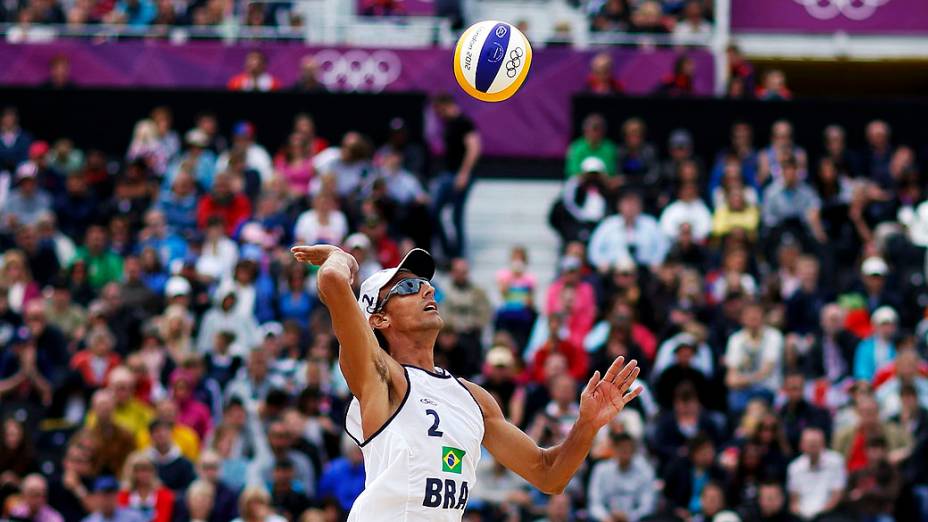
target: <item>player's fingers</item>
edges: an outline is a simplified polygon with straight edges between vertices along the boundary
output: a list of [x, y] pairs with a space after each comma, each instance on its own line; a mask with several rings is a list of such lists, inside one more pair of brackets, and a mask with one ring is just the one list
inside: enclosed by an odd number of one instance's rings
[[612, 382], [619, 386], [622, 386], [628, 377], [637, 366], [637, 360], [630, 360], [613, 379]]
[[624, 394], [634, 383], [640, 373], [640, 367], [635, 367], [634, 369], [619, 386], [620, 386], [620, 391]]
[[613, 382], [615, 378], [618, 374], [625, 360], [624, 356], [619, 356], [611, 365], [608, 369], [603, 379], [608, 382]]
[[591, 377], [587, 384], [582, 393], [584, 394], [588, 394], [592, 392], [600, 381], [600, 373], [597, 369]]
[[642, 386], [639, 386], [632, 391], [633, 392], [628, 393], [623, 396], [623, 404], [627, 404], [636, 398], [642, 392], [643, 388]]

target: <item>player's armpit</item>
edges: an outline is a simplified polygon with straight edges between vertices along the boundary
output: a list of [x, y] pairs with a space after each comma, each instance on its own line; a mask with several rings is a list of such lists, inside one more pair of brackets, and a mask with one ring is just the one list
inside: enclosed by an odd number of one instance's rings
[[340, 344], [339, 363], [349, 388], [361, 403], [364, 437], [376, 432], [392, 414], [405, 392], [406, 382], [402, 367], [381, 349], [371, 328], [360, 309], [350, 284], [351, 273], [347, 263], [334, 255], [318, 271], [317, 280], [320, 296], [330, 313], [335, 334]]

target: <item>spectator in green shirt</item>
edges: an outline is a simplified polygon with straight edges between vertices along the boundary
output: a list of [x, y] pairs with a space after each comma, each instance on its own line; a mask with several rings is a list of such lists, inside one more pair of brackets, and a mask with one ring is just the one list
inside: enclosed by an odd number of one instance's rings
[[606, 137], [607, 128], [605, 119], [602, 115], [594, 113], [589, 115], [584, 119], [582, 129], [584, 134], [572, 142], [568, 148], [566, 160], [566, 177], [570, 178], [582, 173], [580, 166], [584, 159], [591, 157], [599, 158], [606, 166], [606, 176], [611, 177], [616, 175], [617, 155], [617, 148], [615, 143]]
[[78, 248], [76, 258], [86, 262], [88, 269], [90, 285], [98, 290], [108, 283], [121, 281], [123, 269], [123, 260], [118, 255], [107, 249], [107, 237], [105, 227], [98, 225], [91, 225], [86, 232], [84, 245]]

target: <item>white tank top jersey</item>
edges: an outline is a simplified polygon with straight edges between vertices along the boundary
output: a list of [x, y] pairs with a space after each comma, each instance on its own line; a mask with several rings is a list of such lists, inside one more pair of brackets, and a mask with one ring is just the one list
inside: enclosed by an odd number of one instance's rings
[[474, 486], [484, 432], [483, 414], [475, 399], [459, 380], [439, 367], [433, 372], [411, 366], [403, 366], [408, 385], [406, 394], [395, 413], [382, 428], [364, 441], [359, 403], [355, 397], [349, 405], [346, 420], [346, 431], [361, 448], [366, 472], [365, 489], [352, 506], [348, 522], [414, 522], [425, 521], [460, 522], [470, 493]]

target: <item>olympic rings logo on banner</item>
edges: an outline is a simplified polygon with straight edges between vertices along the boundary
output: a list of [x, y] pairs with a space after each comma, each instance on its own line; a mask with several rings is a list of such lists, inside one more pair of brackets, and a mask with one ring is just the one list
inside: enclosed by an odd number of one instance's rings
[[379, 92], [398, 79], [402, 70], [402, 62], [398, 55], [391, 51], [379, 50], [370, 52], [363, 50], [355, 49], [342, 52], [337, 50], [327, 49], [314, 54], [314, 58], [319, 67], [319, 80], [330, 89], [338, 91]]
[[879, 7], [889, 2], [889, 0], [794, 0], [798, 3], [804, 6], [808, 13], [813, 17], [822, 20], [829, 20], [838, 16], [842, 15], [848, 19], [857, 21], [864, 20], [872, 16]]
[[517, 75], [517, 71], [521, 65], [521, 59], [524, 55], [524, 51], [521, 47], [517, 47], [510, 51], [509, 58], [511, 59], [505, 63], [507, 77], [513, 78]]

